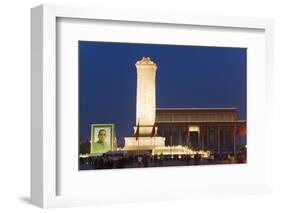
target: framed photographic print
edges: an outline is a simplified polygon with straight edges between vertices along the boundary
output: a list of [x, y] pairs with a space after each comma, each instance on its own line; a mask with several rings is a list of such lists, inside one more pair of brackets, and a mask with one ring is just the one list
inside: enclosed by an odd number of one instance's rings
[[[79, 130], [80, 146], [89, 147], [90, 143], [92, 148], [80, 156], [80, 168], [96, 169], [180, 166], [208, 165], [242, 163], [247, 163], [246, 110], [247, 99], [246, 97], [247, 49], [236, 47], [213, 47], [178, 45], [110, 42], [79, 41]], [[93, 118], [99, 122], [114, 122], [118, 135], [113, 146], [112, 129], [107, 124], [91, 125], [91, 137], [89, 126]], [[150, 57], [140, 57], [148, 53]], [[121, 70], [116, 72], [116, 68]]]
[[[270, 150], [274, 145], [270, 144], [271, 131], [273, 78], [272, 51], [272, 20], [268, 19], [204, 16], [198, 16], [183, 14], [166, 14], [137, 11], [104, 10], [89, 8], [44, 5], [32, 9], [32, 163], [32, 179], [31, 196], [33, 204], [44, 207], [69, 206], [149, 200], [161, 200], [204, 196], [263, 193], [270, 192], [271, 178]], [[106, 184], [89, 184], [93, 182], [105, 182]]]

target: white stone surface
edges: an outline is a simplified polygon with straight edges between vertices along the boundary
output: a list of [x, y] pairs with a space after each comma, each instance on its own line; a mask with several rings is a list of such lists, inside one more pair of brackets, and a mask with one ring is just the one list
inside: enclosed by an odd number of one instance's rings
[[124, 149], [127, 150], [137, 150], [135, 149], [144, 150], [152, 150], [156, 148], [157, 147], [165, 147], [165, 138], [163, 137], [156, 136], [154, 137], [139, 137], [137, 141], [136, 137], [125, 137], [125, 145]]
[[[151, 133], [152, 129], [152, 125], [153, 126], [155, 121], [156, 105], [156, 96], [155, 81], [157, 66], [154, 62], [151, 61], [149, 57], [147, 58], [143, 57], [143, 59], [135, 63], [137, 70], [137, 87], [136, 110], [136, 125], [137, 127], [139, 121], [140, 127], [140, 132], [139, 130], [140, 135], [145, 134], [147, 134], [147, 131], [150, 130]], [[142, 128], [142, 126], [151, 126], [151, 129], [149, 128]]]

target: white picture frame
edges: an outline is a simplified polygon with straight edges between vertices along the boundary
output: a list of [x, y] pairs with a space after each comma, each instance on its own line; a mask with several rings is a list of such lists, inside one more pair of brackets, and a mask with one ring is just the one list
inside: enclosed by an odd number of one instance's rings
[[[151, 200], [172, 199], [204, 196], [263, 193], [271, 191], [271, 184], [272, 175], [270, 159], [270, 150], [274, 146], [270, 141], [270, 134], [272, 130], [269, 125], [272, 120], [273, 99], [272, 95], [273, 87], [273, 21], [270, 19], [244, 18], [238, 17], [222, 17], [198, 15], [156, 13], [145, 11], [127, 11], [107, 9], [66, 6], [42, 5], [31, 9], [31, 52], [32, 60], [31, 67], [32, 79], [31, 128], [31, 202], [35, 205], [45, 208], [50, 207], [85, 205], [104, 203], [129, 202], [138, 202], [144, 200]], [[266, 97], [265, 102], [261, 109], [264, 114], [260, 122], [264, 122], [265, 134], [265, 142], [266, 151], [264, 155], [266, 159], [265, 165], [261, 168], [266, 177], [253, 184], [245, 183], [222, 184], [216, 187], [212, 186], [208, 187], [197, 184], [197, 189], [191, 188], [187, 184], [183, 184], [181, 189], [177, 188], [173, 188], [171, 184], [167, 184], [167, 188], [162, 190], [156, 187], [151, 195], [144, 194], [143, 192], [135, 193], [132, 189], [128, 189], [128, 194], [122, 196], [116, 196], [116, 193], [107, 196], [100, 196], [99, 200], [96, 196], [82, 195], [58, 195], [58, 190], [60, 167], [57, 162], [60, 157], [59, 155], [57, 142], [58, 134], [56, 126], [57, 122], [57, 104], [58, 100], [57, 91], [58, 84], [56, 71], [57, 69], [57, 20], [60, 18], [69, 19], [112, 21], [141, 23], [145, 24], [152, 23], [156, 25], [164, 25], [172, 28], [174, 26], [198, 26], [202, 28], [222, 28], [230, 31], [239, 29], [246, 30], [260, 30], [264, 32], [265, 49], [265, 53], [263, 73], [266, 77], [263, 81], [265, 86], [261, 90]], [[139, 169], [142, 175], [159, 175], [160, 168], [156, 172], [151, 169], [145, 170]], [[114, 171], [114, 175], [127, 175], [119, 171]], [[174, 168], [170, 168], [171, 171], [177, 172], [178, 170]], [[220, 168], [220, 170], [227, 172], [227, 168]], [[129, 174], [133, 174], [133, 169]], [[183, 172], [184, 168], [179, 169]], [[242, 169], [246, 170], [247, 166]], [[200, 170], [200, 166], [196, 170]], [[130, 186], [122, 186], [126, 188]], [[102, 175], [109, 174], [108, 172]], [[171, 195], [167, 194], [169, 191]]]

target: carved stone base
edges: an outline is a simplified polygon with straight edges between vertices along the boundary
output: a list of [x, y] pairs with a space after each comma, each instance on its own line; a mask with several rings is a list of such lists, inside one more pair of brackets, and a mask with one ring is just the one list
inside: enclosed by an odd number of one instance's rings
[[125, 145], [124, 150], [152, 150], [157, 147], [165, 147], [165, 137], [162, 137], [156, 136], [154, 137], [139, 137], [137, 141], [136, 138], [137, 137], [125, 137]]

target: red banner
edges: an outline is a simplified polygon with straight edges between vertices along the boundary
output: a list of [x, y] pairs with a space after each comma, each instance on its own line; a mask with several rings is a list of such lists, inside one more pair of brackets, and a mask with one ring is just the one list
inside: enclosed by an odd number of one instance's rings
[[242, 136], [246, 136], [247, 134], [247, 132], [246, 127], [242, 127], [239, 132], [239, 135]]
[[136, 140], [138, 140], [139, 134], [139, 122], [138, 120], [137, 128], [135, 134]]
[[156, 124], [154, 123], [152, 130], [151, 137], [154, 137], [156, 134]]

